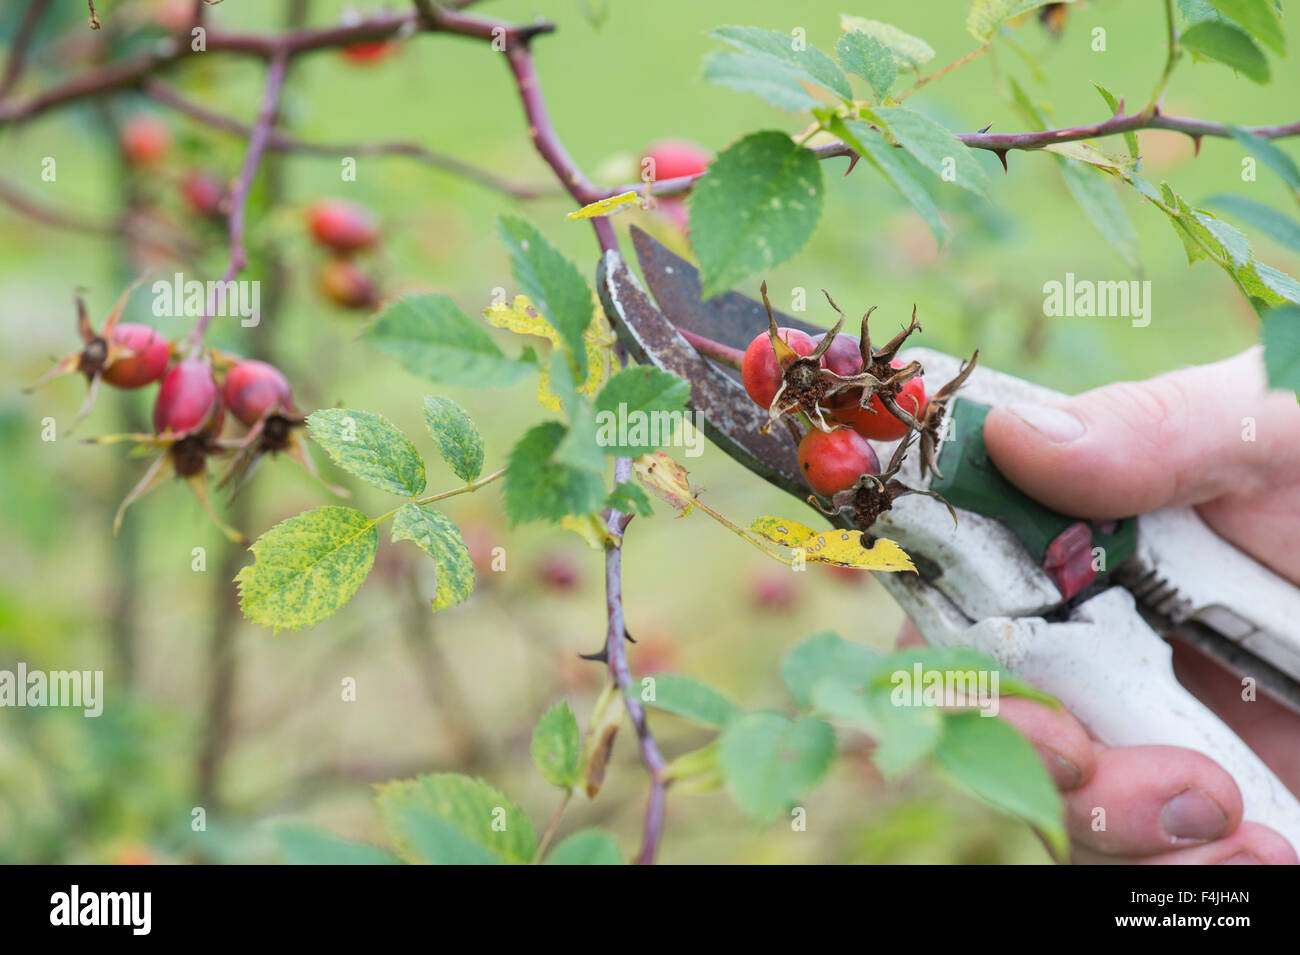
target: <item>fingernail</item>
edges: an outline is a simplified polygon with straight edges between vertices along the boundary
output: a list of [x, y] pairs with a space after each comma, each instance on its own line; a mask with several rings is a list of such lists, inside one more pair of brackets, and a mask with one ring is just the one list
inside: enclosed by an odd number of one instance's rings
[[1176, 839], [1207, 841], [1222, 835], [1227, 823], [1227, 818], [1223, 810], [1202, 791], [1193, 788], [1182, 792], [1166, 803], [1161, 813], [1161, 824], [1165, 832]]
[[1015, 415], [1032, 428], [1054, 443], [1068, 443], [1083, 436], [1085, 429], [1082, 421], [1074, 415], [1062, 409], [1045, 405], [1018, 404], [1007, 406], [1006, 410]]
[[1036, 748], [1049, 771], [1057, 788], [1068, 791], [1077, 787], [1081, 779], [1081, 773], [1075, 765], [1057, 752], [1039, 743]]
[[1221, 865], [1261, 865], [1262, 863], [1256, 856], [1246, 850], [1235, 854], [1222, 862]]

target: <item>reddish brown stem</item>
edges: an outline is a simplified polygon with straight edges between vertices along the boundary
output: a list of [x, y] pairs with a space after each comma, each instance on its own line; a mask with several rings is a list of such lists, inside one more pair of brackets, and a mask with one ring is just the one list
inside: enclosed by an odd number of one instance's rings
[[[241, 171], [230, 189], [228, 220], [229, 263], [220, 280], [222, 289], [241, 272], [247, 263], [247, 253], [245, 245], [245, 220], [248, 195], [262, 158], [279, 108], [280, 98], [289, 60], [288, 53], [282, 53], [273, 59], [268, 69], [265, 89], [257, 120], [252, 132]], [[213, 315], [215, 302], [209, 301], [206, 305], [204, 314], [191, 332], [191, 341], [196, 345], [200, 344]]]
[[[330, 158], [346, 156], [402, 156], [475, 182], [518, 199], [534, 199], [546, 193], [544, 188], [516, 183], [448, 155], [408, 142], [366, 142], [318, 143], [305, 141], [280, 130], [272, 129], [267, 140], [267, 150], [272, 151]], [[144, 92], [157, 102], [170, 107], [201, 123], [246, 139], [251, 136], [254, 127], [210, 109], [185, 97], [169, 84], [156, 78], [145, 82]]]
[[744, 352], [740, 350], [712, 340], [685, 329], [677, 328], [678, 333], [684, 338], [702, 355], [712, 360], [737, 370], [741, 370], [744, 356]]

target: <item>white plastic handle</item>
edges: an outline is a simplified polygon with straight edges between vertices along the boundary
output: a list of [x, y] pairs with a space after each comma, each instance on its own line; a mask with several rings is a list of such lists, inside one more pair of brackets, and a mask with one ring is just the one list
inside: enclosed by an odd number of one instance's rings
[[939, 641], [980, 648], [1021, 677], [1056, 697], [1101, 741], [1111, 746], [1166, 745], [1189, 748], [1209, 756], [1234, 778], [1242, 794], [1245, 819], [1271, 827], [1283, 835], [1300, 851], [1300, 801], [1232, 730], [1177, 682], [1173, 673], [1171, 648], [1136, 612], [1131, 594], [1117, 586], [1080, 605], [1067, 623], [1049, 623], [1040, 618], [988, 618], [959, 633], [946, 629], [933, 635]]

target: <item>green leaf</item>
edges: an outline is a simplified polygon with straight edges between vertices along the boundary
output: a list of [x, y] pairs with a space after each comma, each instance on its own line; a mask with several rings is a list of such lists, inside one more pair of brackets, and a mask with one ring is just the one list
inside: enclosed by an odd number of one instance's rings
[[947, 129], [925, 116], [911, 109], [899, 106], [881, 108], [878, 113], [900, 145], [926, 167], [946, 181], [950, 181], [981, 196], [985, 194], [989, 184], [987, 175], [983, 167], [970, 150]]
[[531, 223], [517, 217], [501, 216], [499, 229], [502, 240], [510, 252], [512, 272], [522, 291], [539, 311], [558, 331], [569, 353], [569, 358], [578, 380], [585, 380], [587, 373], [587, 357], [582, 335], [592, 321], [594, 302], [592, 292], [577, 267], [547, 241]]
[[457, 476], [471, 484], [481, 473], [484, 456], [483, 440], [476, 426], [462, 407], [451, 399], [440, 396], [426, 396], [424, 402], [424, 415], [427, 428], [438, 447], [440, 454]]
[[1284, 180], [1292, 190], [1300, 190], [1300, 169], [1292, 158], [1273, 142], [1240, 127], [1228, 126], [1229, 130], [1235, 140]]
[[781, 661], [781, 674], [787, 688], [799, 705], [807, 706], [811, 703], [813, 687], [823, 679], [833, 678], [852, 687], [862, 686], [870, 677], [881, 658], [880, 654], [863, 644], [846, 641], [833, 632], [823, 632], [812, 636], [785, 654]]
[[690, 202], [692, 244], [702, 266], [704, 299], [716, 296], [752, 274], [789, 259], [800, 250], [814, 230], [822, 209], [823, 189], [821, 167], [814, 153], [795, 144], [787, 134], [777, 131], [761, 131], [746, 136], [719, 154], [694, 190]]
[[832, 58], [817, 48], [786, 34], [754, 27], [734, 26], [721, 26], [707, 34], [721, 40], [744, 52], [768, 58], [789, 68], [804, 79], [833, 93], [846, 101], [852, 101], [852, 90], [848, 79]]
[[1006, 722], [971, 712], [949, 714], [944, 721], [943, 734], [935, 753], [937, 762], [959, 782], [993, 806], [1016, 815], [1038, 829], [1061, 857], [1067, 853], [1067, 839], [1062, 819], [1063, 811], [1061, 798], [1046, 769], [1031, 744]]
[[910, 685], [916, 681], [916, 666], [920, 666], [923, 675], [927, 670], [960, 673], [965, 681], [977, 680], [978, 673], [982, 671], [989, 674], [988, 680], [991, 687], [992, 674], [997, 673], [997, 696], [1018, 696], [1050, 705], [1059, 705], [1057, 700], [1007, 670], [993, 657], [967, 647], [914, 647], [893, 652], [881, 659], [871, 679], [874, 686], [895, 690], [904, 685]]
[[605, 455], [600, 445], [592, 403], [586, 396], [579, 393], [572, 373], [563, 355], [557, 352], [551, 356], [550, 384], [568, 418], [568, 430], [552, 456], [553, 464], [602, 476], [605, 469]]
[[1264, 296], [1269, 305], [1279, 305], [1284, 302], [1296, 304], [1300, 304], [1300, 284], [1293, 278], [1285, 273], [1257, 261], [1253, 261], [1252, 265], [1262, 285], [1271, 293], [1273, 297]]
[[316, 827], [299, 823], [282, 823], [275, 826], [274, 831], [284, 864], [292, 865], [390, 865], [399, 864], [399, 860], [383, 849], [366, 843], [343, 838]]
[[1205, 199], [1203, 203], [1245, 223], [1292, 251], [1300, 252], [1300, 223], [1289, 216], [1262, 203], [1240, 196], [1228, 194], [1216, 194]]
[[906, 33], [890, 24], [857, 16], [841, 14], [841, 30], [861, 32], [877, 39], [889, 49], [900, 67], [917, 70], [934, 58], [935, 52], [925, 41]]
[[579, 781], [580, 740], [578, 723], [567, 702], [562, 700], [543, 714], [534, 728], [531, 744], [531, 754], [535, 764], [547, 782], [564, 789], [570, 789]]
[[381, 415], [366, 411], [331, 408], [314, 412], [307, 419], [308, 432], [337, 465], [379, 489], [406, 496], [416, 496], [425, 489], [426, 483], [424, 463], [415, 447], [402, 431]]
[[621, 865], [626, 863], [614, 837], [606, 831], [597, 829], [589, 829], [577, 832], [569, 836], [561, 842], [550, 852], [545, 860], [545, 865]]
[[[1093, 84], [1113, 113], [1118, 113], [1120, 108], [1119, 102], [1110, 90], [1094, 81]], [[1130, 131], [1123, 134], [1124, 141], [1131, 157], [1139, 159], [1139, 148], [1136, 134]]]
[[433, 611], [442, 610], [465, 601], [473, 592], [475, 580], [473, 564], [467, 547], [456, 523], [432, 506], [407, 503], [397, 510], [392, 527], [391, 540], [395, 542], [406, 540], [412, 541], [433, 558], [436, 566], [436, 594], [432, 602]]
[[896, 778], [932, 752], [941, 738], [943, 724], [942, 709], [931, 706], [908, 706], [894, 705], [890, 692], [882, 689], [857, 689], [834, 677], [825, 677], [812, 688], [812, 701], [816, 708], [835, 720], [849, 724], [869, 734], [876, 743], [871, 759], [886, 779]]
[[716, 51], [705, 58], [702, 77], [705, 81], [747, 93], [752, 93], [779, 108], [793, 112], [804, 111], [818, 105], [818, 100], [811, 96], [799, 81], [797, 72], [767, 57], [758, 57], [730, 51]]
[[1264, 315], [1262, 334], [1264, 349], [1264, 360], [1270, 388], [1300, 393], [1300, 307], [1288, 305], [1270, 310]]
[[1276, 53], [1281, 54], [1285, 53], [1285, 39], [1273, 0], [1207, 0], [1210, 4], [1233, 22]]
[[951, 233], [942, 219], [929, 192], [902, 160], [897, 149], [888, 143], [879, 132], [866, 123], [854, 121], [846, 122], [837, 117], [831, 121], [830, 130], [857, 151], [861, 157], [874, 167], [899, 194], [910, 203], [930, 229], [939, 248], [945, 244]]
[[684, 427], [687, 421], [684, 410], [690, 395], [690, 383], [670, 373], [650, 366], [631, 366], [616, 373], [607, 382], [595, 398], [595, 418], [597, 441], [605, 454], [634, 457], [652, 451], [669, 442], [675, 430]]
[[1180, 45], [1195, 54], [1220, 62], [1259, 84], [1268, 83], [1270, 76], [1270, 69], [1266, 58], [1253, 41], [1244, 31], [1222, 22], [1204, 21], [1189, 27], [1179, 38]]
[[654, 699], [645, 699], [646, 694], [643, 689], [641, 695], [646, 705], [704, 726], [720, 728], [741, 713], [737, 706], [716, 690], [692, 678], [673, 673], [658, 673], [642, 678], [646, 680], [653, 680]]
[[819, 719], [805, 718], [794, 721], [775, 713], [754, 713], [738, 717], [727, 724], [720, 737], [719, 762], [729, 791], [742, 809], [757, 821], [768, 822], [790, 807], [825, 776], [835, 755], [835, 734], [829, 725]]
[[966, 22], [968, 32], [982, 43], [988, 43], [1003, 24], [1025, 13], [1046, 5], [1050, 0], [976, 0], [972, 4]]
[[653, 516], [653, 510], [651, 498], [640, 485], [632, 481], [618, 483], [607, 498], [606, 505], [624, 513], [633, 513], [643, 516]]
[[275, 631], [309, 628], [334, 613], [354, 595], [370, 571], [379, 539], [374, 521], [355, 509], [329, 505], [300, 514], [269, 528], [251, 547], [256, 563], [243, 567], [236, 577], [244, 616]]
[[529, 863], [535, 853], [536, 838], [531, 822], [521, 809], [502, 793], [480, 780], [457, 774], [428, 774], [409, 780], [390, 782], [379, 787], [377, 805], [387, 828], [402, 855], [410, 861], [438, 864]]
[[555, 522], [570, 514], [582, 515], [594, 513], [600, 509], [606, 496], [606, 486], [601, 476], [585, 470], [554, 462], [552, 457], [567, 433], [567, 428], [559, 422], [545, 422], [534, 427], [522, 436], [511, 452], [504, 481], [505, 508], [512, 526], [531, 520], [543, 520]]
[[395, 359], [408, 370], [436, 382], [459, 385], [508, 386], [536, 372], [535, 364], [508, 358], [480, 324], [463, 313], [449, 297], [435, 294], [406, 295], [386, 308], [362, 336], [376, 348]]
[[1140, 267], [1136, 233], [1118, 197], [1104, 177], [1106, 173], [1095, 170], [1080, 161], [1057, 156], [1068, 190], [1091, 223], [1111, 244], [1130, 268], [1135, 269]]
[[841, 35], [836, 44], [836, 54], [844, 68], [864, 78], [870, 85], [878, 100], [887, 97], [897, 77], [897, 61], [888, 47], [876, 37], [861, 31], [852, 31]]
[[1226, 254], [1235, 269], [1247, 264], [1251, 261], [1251, 250], [1243, 232], [1207, 213], [1191, 210], [1196, 219], [1213, 237]]

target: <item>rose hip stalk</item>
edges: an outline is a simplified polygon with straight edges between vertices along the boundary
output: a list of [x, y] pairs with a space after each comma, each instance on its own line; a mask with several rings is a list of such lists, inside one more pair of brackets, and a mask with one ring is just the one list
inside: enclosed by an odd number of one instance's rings
[[83, 298], [78, 294], [76, 298], [78, 332], [83, 342], [83, 348], [61, 359], [35, 384], [24, 390], [30, 393], [55, 377], [76, 372], [84, 373], [89, 383], [87, 395], [68, 433], [87, 415], [95, 403], [101, 379], [114, 387], [126, 389], [138, 388], [158, 380], [164, 374], [171, 356], [171, 346], [158, 332], [146, 326], [119, 321], [130, 294], [141, 280], [137, 280], [123, 292], [105, 323], [102, 332], [96, 332], [91, 325]]

